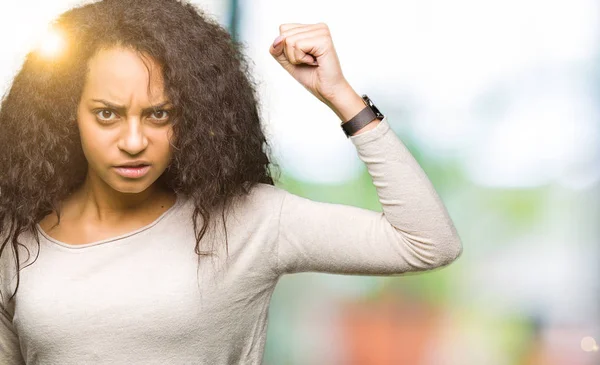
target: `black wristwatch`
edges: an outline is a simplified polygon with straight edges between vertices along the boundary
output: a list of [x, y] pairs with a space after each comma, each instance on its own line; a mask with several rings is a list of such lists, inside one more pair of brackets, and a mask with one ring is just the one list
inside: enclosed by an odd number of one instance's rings
[[362, 94], [362, 98], [365, 104], [365, 108], [356, 115], [349, 120], [341, 124], [341, 126], [347, 137], [348, 138], [353, 134], [371, 122], [375, 119], [383, 120], [384, 116], [368, 97], [366, 94]]

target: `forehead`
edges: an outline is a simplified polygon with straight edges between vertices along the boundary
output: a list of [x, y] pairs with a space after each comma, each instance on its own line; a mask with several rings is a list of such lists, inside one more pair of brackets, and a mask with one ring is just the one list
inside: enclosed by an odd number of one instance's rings
[[104, 97], [121, 102], [129, 102], [135, 100], [145, 100], [149, 97], [154, 101], [164, 98], [164, 86], [161, 67], [152, 58], [128, 49], [115, 47], [101, 50], [88, 61], [88, 72], [84, 88], [84, 95], [91, 97]]

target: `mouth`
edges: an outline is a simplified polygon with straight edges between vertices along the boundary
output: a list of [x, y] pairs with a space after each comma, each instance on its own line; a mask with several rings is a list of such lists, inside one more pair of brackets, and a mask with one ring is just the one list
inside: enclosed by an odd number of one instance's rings
[[144, 164], [139, 164], [141, 165], [117, 166], [115, 168], [116, 172], [120, 175], [127, 178], [140, 178], [147, 174], [150, 168], [150, 165]]
[[118, 165], [114, 167], [125, 168], [137, 168], [147, 166], [149, 166], [150, 165], [145, 163], [142, 163], [138, 164], [132, 164]]

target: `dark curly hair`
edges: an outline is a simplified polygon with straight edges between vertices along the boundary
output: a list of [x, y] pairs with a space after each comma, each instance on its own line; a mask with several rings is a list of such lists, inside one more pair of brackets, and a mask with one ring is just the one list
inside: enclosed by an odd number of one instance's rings
[[[19, 244], [29, 250], [17, 240], [23, 232], [32, 232], [39, 247], [40, 243], [36, 224], [52, 211], [56, 211], [60, 222], [59, 203], [83, 183], [87, 170], [87, 161], [83, 153], [77, 125], [77, 108], [88, 70], [87, 61], [100, 50], [116, 46], [133, 50], [141, 56], [151, 56], [162, 68], [165, 92], [174, 107], [170, 114], [173, 125], [173, 157], [160, 179], [176, 193], [182, 193], [192, 199], [195, 206], [192, 217], [196, 241], [195, 253], [202, 256], [211, 254], [200, 250], [200, 241], [205, 233], [213, 211], [221, 207], [222, 217], [234, 197], [246, 194], [258, 183], [274, 185], [269, 157], [271, 149], [261, 128], [255, 83], [250, 76], [248, 62], [243, 53], [243, 45], [231, 37], [227, 30], [200, 9], [182, 0], [104, 0], [73, 8], [59, 16], [51, 26], [66, 39], [66, 47], [62, 53], [50, 58], [35, 50], [28, 53], [8, 92], [4, 95], [0, 110], [0, 259], [12, 250], [17, 271], [17, 285], [9, 301], [16, 295], [20, 279]], [[200, 215], [203, 222], [200, 229], [197, 219]]]

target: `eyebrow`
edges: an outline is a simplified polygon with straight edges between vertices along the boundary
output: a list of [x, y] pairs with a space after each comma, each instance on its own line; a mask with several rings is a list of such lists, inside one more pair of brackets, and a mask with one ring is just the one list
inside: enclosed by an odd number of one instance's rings
[[[125, 106], [114, 104], [102, 99], [92, 99], [92, 101], [102, 103], [109, 107], [114, 109], [119, 112], [124, 114], [125, 108], [126, 110]], [[157, 105], [143, 109], [142, 111], [144, 114], [150, 112], [154, 111], [158, 109], [162, 108], [167, 105], [170, 104], [170, 101], [165, 101]]]

